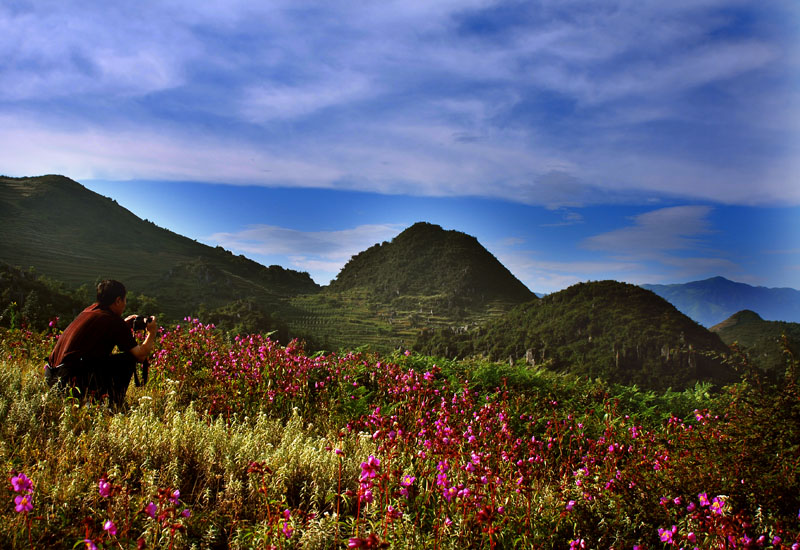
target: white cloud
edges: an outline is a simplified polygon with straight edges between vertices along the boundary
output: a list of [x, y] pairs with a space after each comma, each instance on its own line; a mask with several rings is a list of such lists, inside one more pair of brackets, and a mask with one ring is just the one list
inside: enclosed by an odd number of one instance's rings
[[667, 251], [692, 250], [702, 247], [702, 242], [698, 237], [710, 233], [712, 228], [708, 218], [712, 208], [706, 206], [675, 206], [643, 213], [633, 219], [633, 225], [590, 237], [583, 241], [583, 245], [586, 249], [607, 251], [622, 256], [653, 256]]
[[255, 225], [241, 231], [230, 233], [215, 233], [207, 238], [208, 242], [216, 243], [237, 253], [244, 253], [256, 256], [287, 256], [295, 268], [309, 271], [318, 283], [327, 284], [341, 269], [351, 257], [378, 243], [390, 240], [405, 228], [396, 224], [378, 224], [376, 225], [363, 225], [348, 229], [331, 231], [305, 231], [266, 225]]

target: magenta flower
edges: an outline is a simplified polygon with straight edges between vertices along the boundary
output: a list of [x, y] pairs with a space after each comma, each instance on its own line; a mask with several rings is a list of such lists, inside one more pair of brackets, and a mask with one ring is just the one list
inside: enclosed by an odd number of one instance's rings
[[100, 496], [106, 498], [110, 497], [111, 493], [111, 483], [104, 478], [101, 478], [98, 483], [98, 489]]
[[111, 520], [107, 520], [103, 525], [103, 529], [108, 532], [108, 534], [112, 536], [116, 536], [117, 534], [117, 529], [113, 521]]
[[724, 510], [725, 502], [721, 497], [715, 497], [712, 502], [711, 507], [711, 513], [718, 515], [722, 515]]
[[189, 518], [191, 514], [191, 511], [187, 508], [182, 511], [181, 514], [184, 518]]
[[88, 539], [84, 539], [83, 541], [86, 550], [98, 550], [97, 547], [93, 541], [94, 540]]
[[707, 506], [711, 503], [708, 499], [707, 493], [703, 492], [698, 495], [699, 502], [701, 506]]
[[20, 493], [27, 493], [32, 494], [34, 491], [32, 482], [24, 473], [11, 477], [11, 483], [14, 491]]
[[566, 505], [566, 510], [569, 511], [573, 510], [574, 506], [575, 506], [576, 502], [575, 500], [570, 500]]
[[404, 487], [409, 487], [414, 483], [416, 478], [413, 476], [409, 475], [405, 475], [401, 478], [400, 483], [400, 485]]
[[673, 532], [674, 531], [660, 528], [658, 530], [660, 540], [668, 544], [673, 544]]
[[27, 495], [17, 495], [15, 498], [15, 508], [18, 513], [27, 513], [32, 511], [33, 507], [30, 495], [26, 494]]
[[362, 469], [360, 478], [362, 481], [366, 479], [371, 479], [376, 477], [378, 469], [380, 465], [380, 460], [370, 454], [366, 462], [361, 462], [361, 469]]
[[170, 498], [170, 502], [171, 501], [173, 505], [177, 505], [180, 497], [180, 491], [176, 489], [172, 494]]
[[157, 511], [157, 507], [155, 503], [151, 501], [145, 508], [144, 510], [147, 515], [153, 519], [155, 519]]
[[289, 524], [288, 521], [284, 521], [283, 524], [282, 531], [285, 536], [287, 539], [292, 537], [294, 530]]

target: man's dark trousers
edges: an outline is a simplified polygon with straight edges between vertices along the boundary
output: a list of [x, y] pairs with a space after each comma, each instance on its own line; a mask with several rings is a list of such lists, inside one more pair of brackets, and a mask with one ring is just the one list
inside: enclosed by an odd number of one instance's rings
[[136, 364], [136, 358], [131, 353], [118, 353], [102, 359], [82, 359], [74, 363], [66, 364], [56, 367], [46, 366], [45, 378], [49, 386], [58, 384], [64, 388], [74, 388], [81, 398], [91, 395], [97, 398], [108, 397], [110, 403], [117, 405], [123, 404]]

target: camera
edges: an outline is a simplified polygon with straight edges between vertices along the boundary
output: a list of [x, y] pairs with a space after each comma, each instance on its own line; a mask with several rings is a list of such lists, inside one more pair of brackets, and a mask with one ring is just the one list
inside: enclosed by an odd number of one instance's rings
[[151, 316], [141, 315], [136, 315], [132, 321], [132, 327], [133, 331], [145, 330], [147, 324], [152, 318]]

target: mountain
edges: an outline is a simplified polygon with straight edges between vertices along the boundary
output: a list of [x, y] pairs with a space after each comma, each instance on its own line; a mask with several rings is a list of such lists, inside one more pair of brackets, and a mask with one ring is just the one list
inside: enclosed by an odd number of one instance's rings
[[419, 222], [403, 231], [391, 241], [375, 245], [351, 258], [330, 285], [331, 291], [344, 291], [356, 288], [365, 289], [389, 300], [402, 295], [440, 295], [449, 300], [467, 303], [483, 303], [494, 300], [518, 302], [534, 299], [535, 295], [473, 237], [458, 231], [444, 229], [437, 225]]
[[699, 380], [726, 382], [734, 380], [736, 376], [718, 359], [707, 356], [725, 354], [728, 350], [719, 336], [700, 326], [654, 293], [633, 285], [611, 281], [599, 281], [579, 284], [516, 307], [507, 314], [471, 331], [425, 331], [415, 346], [420, 352], [458, 357], [483, 355], [495, 360], [510, 359], [586, 376], [650, 388], [684, 388]]
[[506, 312], [512, 307], [536, 297], [472, 236], [421, 221], [400, 233], [390, 241], [377, 244], [351, 258], [330, 285], [317, 295], [297, 297], [291, 301], [298, 309], [309, 313], [306, 317], [289, 321], [300, 332], [312, 333], [329, 347], [336, 348], [346, 343], [358, 345], [368, 344], [376, 349], [393, 349], [410, 346], [422, 329], [479, 325]]
[[714, 277], [709, 279], [682, 284], [660, 285], [640, 285], [646, 289], [651, 290], [671, 303], [681, 311], [704, 326], [709, 327], [721, 322], [738, 311], [749, 310], [758, 312], [763, 318], [781, 321], [800, 322], [800, 291], [790, 288], [774, 288], [756, 287], [742, 283], [731, 281], [722, 277]]
[[[165, 320], [180, 320], [188, 314], [239, 332], [278, 330], [280, 338], [301, 337], [312, 345], [332, 349], [368, 345], [379, 351], [410, 345], [423, 327], [474, 326], [506, 312], [511, 307], [535, 296], [471, 236], [425, 223], [415, 224], [387, 243], [379, 244], [353, 257], [330, 287], [320, 287], [306, 274], [275, 266], [267, 267], [218, 247], [212, 248], [142, 220], [109, 198], [98, 195], [63, 175], [29, 178], [0, 177], [0, 214], [3, 224], [0, 252], [0, 271], [0, 311], [7, 324], [12, 312], [25, 308], [30, 321], [42, 322], [57, 303], [66, 305], [57, 312], [65, 319], [72, 319], [74, 304], [93, 300], [93, 287], [101, 277], [122, 280], [129, 290], [129, 311], [137, 313], [160, 313]], [[64, 283], [56, 291], [66, 296], [56, 301], [46, 280]], [[45, 281], [34, 289], [29, 284]]]
[[724, 342], [729, 345], [736, 343], [749, 357], [751, 363], [772, 378], [777, 379], [783, 375], [787, 366], [785, 354], [785, 347], [796, 357], [800, 357], [800, 323], [773, 321], [766, 321], [754, 311], [748, 310], [738, 312], [721, 323], [711, 327], [711, 331], [717, 333]]
[[220, 247], [213, 248], [169, 231], [139, 218], [112, 200], [95, 193], [66, 177], [50, 175], [30, 178], [0, 177], [0, 218], [3, 222], [0, 244], [0, 261], [25, 268], [33, 265], [38, 273], [59, 281], [74, 289], [84, 284], [92, 288], [99, 278], [113, 278], [123, 281], [129, 290], [155, 298], [160, 312], [173, 319], [226, 306], [238, 300], [255, 300], [266, 316], [291, 314], [292, 307], [286, 299], [297, 294], [319, 292], [319, 288], [309, 275], [275, 266], [266, 267], [242, 256], [235, 256]]

